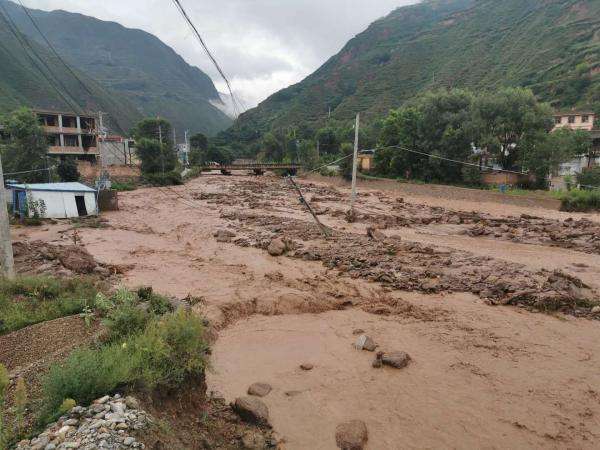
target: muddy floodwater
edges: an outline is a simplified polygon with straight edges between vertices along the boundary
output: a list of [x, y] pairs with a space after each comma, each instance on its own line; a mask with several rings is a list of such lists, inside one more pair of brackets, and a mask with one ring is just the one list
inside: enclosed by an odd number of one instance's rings
[[[262, 399], [268, 407], [272, 424], [285, 450], [335, 449], [335, 426], [349, 420], [361, 420], [367, 425], [369, 450], [433, 448], [597, 449], [600, 445], [600, 316], [592, 308], [600, 298], [600, 215], [559, 213], [547, 202], [502, 201], [499, 196], [459, 191], [395, 186], [387, 183], [361, 185], [355, 215], [348, 216], [349, 191], [345, 185], [333, 185], [326, 180], [297, 180], [323, 224], [331, 231], [326, 240], [287, 182], [278, 177], [206, 176], [179, 187], [141, 189], [119, 195], [120, 211], [104, 214], [107, 221], [102, 227], [78, 228], [77, 237], [89, 252], [106, 267], [121, 267], [119, 282], [129, 286], [152, 285], [156, 291], [175, 296], [200, 298], [194, 309], [208, 318], [215, 333], [208, 387], [230, 401], [245, 394], [251, 383], [269, 383], [273, 390]], [[357, 350], [353, 345], [361, 334], [367, 334], [383, 352], [407, 352], [411, 362], [403, 369], [372, 367], [376, 352]], [[23, 242], [65, 243], [73, 240], [71, 225], [59, 224], [36, 229], [16, 229], [14, 239]], [[280, 240], [284, 248], [282, 256], [271, 256], [273, 240]], [[312, 370], [301, 370], [302, 363], [312, 365]]]

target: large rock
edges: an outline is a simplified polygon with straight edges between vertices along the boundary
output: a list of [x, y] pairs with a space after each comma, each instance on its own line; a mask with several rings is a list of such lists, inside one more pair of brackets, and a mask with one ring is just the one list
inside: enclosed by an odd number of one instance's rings
[[368, 440], [368, 431], [366, 425], [363, 421], [355, 420], [338, 425], [336, 429], [336, 443], [339, 448], [343, 450], [363, 450]]
[[377, 344], [373, 341], [373, 339], [368, 336], [364, 334], [360, 336], [359, 336], [355, 344], [355, 347], [359, 350], [364, 350], [372, 352], [377, 348]]
[[267, 395], [271, 392], [272, 388], [270, 384], [264, 383], [253, 383], [248, 389], [247, 393], [254, 396], [263, 397]]
[[247, 422], [265, 425], [269, 425], [269, 412], [265, 403], [255, 397], [241, 397], [236, 399], [232, 407], [241, 418]]
[[381, 359], [383, 365], [387, 365], [396, 368], [400, 369], [406, 367], [411, 359], [410, 357], [406, 352], [398, 352], [384, 353]]
[[219, 230], [214, 233], [214, 237], [216, 238], [217, 242], [226, 243], [228, 243], [232, 241], [232, 240], [236, 235], [232, 231], [224, 229], [220, 229], [222, 230]]
[[280, 238], [274, 238], [270, 243], [267, 249], [268, 253], [272, 256], [279, 256], [283, 255], [286, 251], [287, 247], [284, 241]]

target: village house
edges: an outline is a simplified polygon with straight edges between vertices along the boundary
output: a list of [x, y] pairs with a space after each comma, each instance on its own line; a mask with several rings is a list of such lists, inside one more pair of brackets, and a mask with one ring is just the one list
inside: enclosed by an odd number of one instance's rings
[[44, 218], [72, 218], [98, 214], [97, 191], [81, 183], [75, 182], [63, 183], [19, 184], [7, 184], [7, 188], [11, 193], [12, 197], [13, 213], [22, 217], [34, 217], [36, 214]]
[[558, 112], [554, 115], [555, 125], [553, 131], [566, 127], [575, 130], [582, 130], [590, 133], [592, 140], [592, 148], [589, 154], [583, 155], [579, 155], [571, 161], [561, 165], [558, 175], [558, 179], [553, 179], [553, 187], [556, 188], [560, 187], [561, 179], [566, 176], [573, 176], [588, 168], [600, 165], [600, 122], [593, 111], [574, 111]]
[[95, 162], [99, 156], [97, 141], [98, 134], [96, 117], [90, 114], [84, 115], [78, 115], [73, 113], [39, 110], [35, 110], [35, 112], [46, 136], [47, 136], [49, 145], [48, 154], [52, 156], [73, 156], [80, 160], [84, 160]]

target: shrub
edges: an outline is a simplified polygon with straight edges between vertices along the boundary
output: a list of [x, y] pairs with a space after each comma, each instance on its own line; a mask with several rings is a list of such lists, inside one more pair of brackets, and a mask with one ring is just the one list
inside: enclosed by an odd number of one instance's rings
[[156, 294], [152, 294], [149, 299], [150, 303], [150, 309], [154, 314], [159, 315], [163, 315], [169, 312], [173, 312], [173, 307], [166, 297]]
[[111, 183], [111, 189], [119, 191], [133, 191], [137, 189], [137, 187], [131, 182], [120, 182], [114, 181], [112, 182]]
[[561, 199], [561, 211], [578, 212], [582, 212], [596, 210], [600, 210], [600, 189], [595, 190], [571, 190], [564, 194]]
[[134, 364], [136, 372], [134, 378], [139, 385], [147, 389], [153, 389], [157, 387], [173, 388], [179, 385], [189, 377], [201, 375], [206, 367], [206, 353], [208, 346], [205, 336], [205, 330], [201, 319], [186, 311], [178, 310], [177, 312], [167, 315], [150, 323], [144, 333], [132, 337], [127, 344], [127, 349]]
[[66, 399], [73, 399], [79, 404], [87, 404], [99, 397], [113, 391], [120, 386], [129, 382], [132, 371], [130, 358], [120, 345], [112, 344], [97, 350], [88, 348], [75, 350], [63, 364], [54, 364], [50, 369], [43, 382], [44, 404], [42, 419], [51, 421], [59, 411], [60, 407]]
[[583, 171], [577, 175], [577, 180], [578, 184], [587, 187], [591, 186], [600, 188], [600, 167], [594, 167]]
[[143, 331], [150, 318], [149, 313], [141, 309], [132, 303], [126, 303], [117, 306], [109, 312], [103, 323], [109, 331], [108, 339], [113, 342], [139, 332]]
[[21, 277], [14, 280], [0, 279], [0, 334], [7, 333], [34, 324], [70, 315], [81, 313], [85, 307], [93, 305], [98, 290], [91, 281], [81, 278], [66, 280], [56, 279], [48, 277]]
[[129, 335], [122, 343], [111, 343], [98, 348], [79, 349], [73, 352], [63, 364], [53, 364], [43, 381], [44, 401], [44, 412], [43, 419], [50, 420], [56, 416], [66, 399], [73, 399], [79, 404], [87, 404], [96, 398], [128, 385], [134, 385], [140, 388], [151, 390], [159, 387], [168, 389], [175, 388], [187, 379], [202, 375], [207, 365], [206, 352], [208, 348], [202, 319], [182, 310], [149, 321], [144, 331], [138, 334]]
[[179, 185], [184, 184], [180, 173], [176, 171], [172, 171], [170, 172], [166, 172], [164, 175], [160, 173], [153, 173], [145, 174], [144, 178], [147, 183], [156, 186], [160, 186]]

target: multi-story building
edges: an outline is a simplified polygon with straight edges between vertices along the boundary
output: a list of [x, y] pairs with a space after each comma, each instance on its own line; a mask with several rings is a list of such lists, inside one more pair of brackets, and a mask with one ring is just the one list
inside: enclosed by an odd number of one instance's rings
[[591, 131], [596, 128], [595, 123], [596, 120], [595, 113], [590, 111], [568, 111], [564, 112], [559, 112], [554, 115], [555, 125], [554, 129], [565, 127], [575, 130], [580, 130]]
[[48, 154], [54, 156], [75, 156], [77, 159], [95, 161], [99, 155], [97, 141], [98, 131], [96, 117], [92, 115], [79, 115], [72, 113], [50, 111], [36, 110], [39, 122], [48, 138], [49, 146]]

